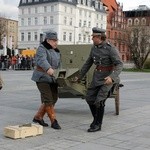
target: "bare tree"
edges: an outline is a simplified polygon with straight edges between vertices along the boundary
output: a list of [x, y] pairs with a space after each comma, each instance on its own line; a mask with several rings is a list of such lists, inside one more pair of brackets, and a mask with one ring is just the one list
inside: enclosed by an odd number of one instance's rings
[[148, 26], [148, 28], [144, 26], [143, 27], [141, 26], [135, 26], [131, 28], [128, 31], [128, 47], [130, 51], [132, 59], [134, 63], [136, 68], [139, 69], [143, 69], [144, 65], [145, 62], [147, 58], [150, 53], [150, 31]]

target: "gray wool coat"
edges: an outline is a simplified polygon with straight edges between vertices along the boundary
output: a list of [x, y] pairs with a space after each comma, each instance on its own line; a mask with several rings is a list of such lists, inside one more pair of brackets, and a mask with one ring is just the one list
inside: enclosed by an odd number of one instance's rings
[[46, 72], [49, 68], [56, 69], [58, 69], [60, 66], [60, 52], [58, 52], [51, 48], [52, 49], [47, 49], [42, 43], [38, 48], [35, 58], [35, 65], [38, 66], [44, 70], [42, 71], [40, 71], [35, 68], [35, 70], [34, 71], [31, 79], [36, 82], [48, 82], [52, 83], [55, 82], [55, 77], [53, 76], [48, 75]]

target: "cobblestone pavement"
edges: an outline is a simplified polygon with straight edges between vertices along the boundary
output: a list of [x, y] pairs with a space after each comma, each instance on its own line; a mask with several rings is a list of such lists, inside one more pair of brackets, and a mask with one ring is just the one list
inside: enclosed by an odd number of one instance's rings
[[[102, 129], [101, 131], [94, 133], [88, 133], [87, 130], [92, 119], [89, 109], [86, 103], [83, 99], [77, 98], [59, 99], [55, 107], [56, 111], [57, 118], [62, 128], [62, 130], [57, 131], [49, 127], [45, 127], [42, 135], [22, 139], [18, 139], [14, 140], [9, 138], [4, 137], [3, 130], [5, 126], [11, 125], [15, 125], [27, 123], [31, 123], [34, 115], [40, 103], [40, 96], [34, 82], [31, 81], [32, 71], [13, 71], [0, 71], [4, 81], [4, 86], [0, 93], [0, 150], [46, 150], [115, 150], [150, 150], [150, 73], [131, 73], [123, 72], [121, 75], [121, 80], [124, 86], [120, 91], [120, 115], [116, 116], [115, 113], [115, 106], [114, 99], [108, 99], [106, 103], [105, 114]], [[50, 124], [49, 120], [47, 116], [45, 116], [44, 120]]]

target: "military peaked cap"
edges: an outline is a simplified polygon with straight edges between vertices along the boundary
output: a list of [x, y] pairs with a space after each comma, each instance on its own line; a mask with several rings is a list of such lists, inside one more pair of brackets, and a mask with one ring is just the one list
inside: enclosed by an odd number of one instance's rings
[[104, 34], [106, 31], [106, 30], [96, 27], [93, 27], [92, 29], [93, 33], [92, 36]]

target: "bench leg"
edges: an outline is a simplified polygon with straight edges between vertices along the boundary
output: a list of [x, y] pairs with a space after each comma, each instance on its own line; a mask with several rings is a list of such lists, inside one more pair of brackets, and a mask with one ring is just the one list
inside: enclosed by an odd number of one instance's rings
[[119, 115], [119, 109], [120, 101], [119, 92], [119, 88], [118, 88], [116, 97], [115, 98], [115, 103], [116, 115]]

